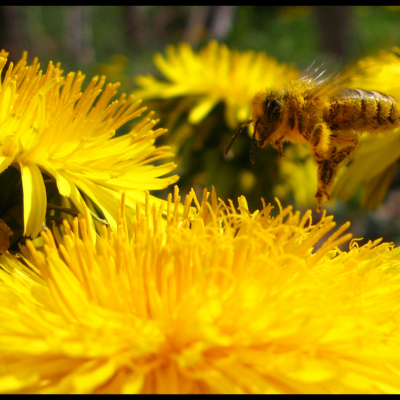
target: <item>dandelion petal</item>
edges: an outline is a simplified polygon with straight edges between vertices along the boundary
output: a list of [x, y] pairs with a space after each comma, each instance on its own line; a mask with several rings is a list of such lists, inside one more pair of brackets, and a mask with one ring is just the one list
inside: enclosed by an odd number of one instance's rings
[[46, 191], [42, 176], [40, 171], [36, 164], [32, 163], [28, 163], [26, 164], [20, 164], [23, 189], [24, 211], [24, 236], [28, 236], [34, 238], [36, 237], [42, 228], [42, 225], [45, 219], [47, 203]]

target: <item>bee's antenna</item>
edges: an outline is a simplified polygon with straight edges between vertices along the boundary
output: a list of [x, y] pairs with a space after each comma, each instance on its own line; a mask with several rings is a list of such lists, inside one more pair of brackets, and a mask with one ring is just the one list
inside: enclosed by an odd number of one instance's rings
[[243, 130], [244, 128], [253, 122], [253, 120], [249, 120], [247, 121], [241, 125], [240, 126], [236, 133], [234, 135], [232, 139], [225, 152], [225, 154], [226, 156], [228, 152], [236, 138]]

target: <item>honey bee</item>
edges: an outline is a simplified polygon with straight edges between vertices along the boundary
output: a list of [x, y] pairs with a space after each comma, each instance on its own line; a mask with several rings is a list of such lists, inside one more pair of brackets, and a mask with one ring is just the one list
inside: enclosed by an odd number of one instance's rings
[[359, 136], [366, 131], [374, 134], [390, 132], [400, 125], [400, 105], [394, 97], [377, 91], [370, 91], [359, 89], [346, 88], [346, 84], [351, 78], [350, 71], [329, 76], [318, 68], [300, 79], [288, 82], [280, 89], [268, 88], [256, 94], [251, 102], [252, 118], [241, 125], [233, 137], [225, 153], [226, 155], [237, 136], [248, 125], [254, 123], [254, 131], [251, 148], [250, 159], [254, 163], [254, 151], [257, 146], [261, 148], [270, 143], [283, 157], [283, 142], [288, 141], [294, 143], [307, 142], [313, 157], [318, 166], [318, 186], [316, 195], [317, 211], [320, 212], [324, 198], [329, 202], [331, 190], [339, 167], [349, 161], [357, 147]]

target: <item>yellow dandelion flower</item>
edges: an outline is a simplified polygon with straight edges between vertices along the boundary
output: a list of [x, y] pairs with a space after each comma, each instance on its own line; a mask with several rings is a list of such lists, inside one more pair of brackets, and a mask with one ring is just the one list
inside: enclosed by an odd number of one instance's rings
[[[59, 63], [55, 66], [50, 62], [45, 73], [41, 71], [37, 58], [27, 67], [26, 52], [15, 66], [11, 62], [6, 70], [0, 88], [0, 175], [10, 167], [15, 167], [20, 170], [23, 190], [24, 235], [34, 238], [40, 231], [45, 218], [47, 198], [44, 180], [50, 177], [56, 181], [59, 193], [68, 198], [81, 213], [86, 199], [96, 204], [112, 226], [116, 229], [117, 205], [121, 189], [127, 192], [127, 205], [132, 208], [139, 201], [144, 201], [144, 191], [161, 189], [176, 181], [178, 177], [158, 178], [176, 168], [173, 163], [155, 166], [150, 162], [170, 155], [165, 147], [157, 148], [153, 145], [156, 137], [164, 133], [164, 129], [152, 130], [156, 122], [151, 119], [152, 113], [140, 122], [126, 135], [114, 138], [115, 131], [123, 124], [141, 115], [146, 108], [139, 108], [140, 101], [133, 103], [132, 96], [125, 98], [124, 94], [110, 104], [119, 84], [109, 84], [103, 89], [106, 77], [95, 77], [81, 94], [81, 88], [85, 75], [72, 73], [63, 78]], [[6, 65], [8, 53], [1, 51], [0, 56], [0, 73]]]
[[[347, 202], [362, 184], [364, 189], [361, 201], [362, 207], [366, 209], [375, 208], [382, 202], [392, 181], [400, 159], [400, 128], [390, 133], [378, 136], [366, 135], [361, 136], [358, 149], [351, 164], [339, 177], [333, 190], [332, 195]], [[393, 48], [392, 52], [382, 52], [378, 57], [369, 57], [360, 61], [360, 69], [365, 68], [365, 76], [354, 80], [351, 86], [369, 90], [375, 90], [392, 96], [400, 101], [400, 59], [400, 48]]]
[[212, 41], [196, 54], [188, 43], [181, 43], [178, 48], [171, 46], [167, 47], [165, 59], [161, 54], [156, 54], [154, 58], [155, 64], [168, 81], [163, 83], [150, 75], [137, 77], [137, 83], [142, 88], [135, 93], [142, 99], [164, 99], [185, 96], [193, 96], [198, 98], [188, 117], [189, 123], [196, 124], [206, 117], [213, 108], [220, 102], [225, 102], [225, 121], [231, 129], [237, 128], [238, 124], [249, 118], [251, 101], [253, 97], [259, 90], [272, 85], [279, 85], [289, 80], [298, 78], [298, 72], [293, 68], [277, 62], [274, 58], [266, 56], [263, 52], [246, 51], [242, 52], [229, 50], [226, 45]]
[[368, 90], [378, 90], [384, 93], [386, 93], [398, 99], [400, 98], [400, 81], [395, 78], [399, 76], [400, 60], [400, 47], [393, 47], [391, 51], [382, 51], [375, 56], [366, 57], [357, 62], [358, 73], [355, 74], [353, 82], [349, 82], [351, 87], [356, 87]]
[[[167, 210], [167, 226], [161, 223], [161, 209], [147, 205], [144, 217], [139, 211], [134, 220], [135, 236], [129, 241], [123, 211], [115, 234], [103, 227], [102, 237], [95, 242], [83, 219], [75, 220], [72, 227], [65, 223], [65, 235], [44, 233], [46, 257], [28, 243], [33, 256], [25, 265], [0, 255], [0, 287], [0, 391], [4, 393], [400, 393], [400, 282], [399, 278], [400, 250], [378, 241], [359, 247], [353, 241], [348, 252], [339, 251], [338, 246], [349, 240], [351, 235], [343, 233], [350, 224], [345, 224], [327, 239], [321, 240], [335, 225], [331, 217], [324, 216], [313, 226], [310, 210], [303, 216], [287, 207], [272, 219], [270, 205], [250, 214], [245, 197], [240, 197], [238, 212], [231, 203], [226, 206], [212, 191], [210, 203], [204, 198], [200, 204], [192, 193], [184, 202], [185, 212], [180, 217], [177, 211], [180, 199], [176, 190], [174, 203], [169, 199]], [[192, 200], [199, 211], [189, 218], [188, 210]]]

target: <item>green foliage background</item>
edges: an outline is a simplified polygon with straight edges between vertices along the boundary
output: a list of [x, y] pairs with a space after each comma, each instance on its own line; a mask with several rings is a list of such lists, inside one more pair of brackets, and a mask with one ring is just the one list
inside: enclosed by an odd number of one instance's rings
[[[126, 75], [132, 77], [138, 74], [157, 73], [152, 61], [153, 54], [158, 51], [163, 53], [166, 45], [188, 40], [198, 49], [212, 38], [225, 42], [231, 49], [264, 51], [281, 62], [294, 63], [303, 68], [315, 59], [330, 51], [323, 43], [323, 35], [345, 36], [345, 49], [335, 56], [347, 59], [358, 58], [385, 48], [400, 44], [400, 7], [353, 6], [339, 7], [295, 6], [135, 6], [0, 6], [0, 22], [3, 22], [0, 37], [0, 44], [11, 52], [11, 58], [17, 60], [24, 49], [32, 56], [38, 56], [44, 65], [51, 60], [59, 60], [67, 71], [80, 69], [89, 75], [98, 72], [117, 55], [126, 57]], [[341, 9], [343, 22], [336, 27], [336, 32], [324, 32], [318, 23], [318, 15], [324, 8], [329, 15], [332, 8]], [[133, 80], [124, 82], [126, 90], [133, 89]], [[217, 26], [223, 23], [230, 26], [218, 30]], [[220, 15], [225, 7], [225, 15]]]

